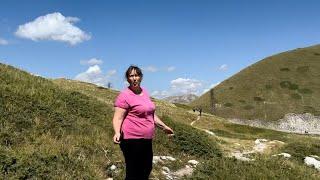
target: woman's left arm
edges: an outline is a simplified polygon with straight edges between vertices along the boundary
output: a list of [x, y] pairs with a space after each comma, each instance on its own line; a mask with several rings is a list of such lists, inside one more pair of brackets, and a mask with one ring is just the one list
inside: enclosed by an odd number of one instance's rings
[[160, 128], [167, 134], [169, 135], [173, 135], [174, 133], [174, 131], [168, 126], [163, 122], [161, 121], [159, 117], [155, 114], [154, 115], [155, 124]]

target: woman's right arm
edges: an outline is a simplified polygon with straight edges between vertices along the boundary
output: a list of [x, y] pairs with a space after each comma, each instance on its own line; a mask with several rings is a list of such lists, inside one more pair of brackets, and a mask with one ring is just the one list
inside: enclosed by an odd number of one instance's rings
[[121, 131], [120, 133], [122, 121], [124, 120], [125, 116], [127, 110], [126, 109], [118, 108], [120, 107], [115, 107], [115, 111], [113, 119], [113, 126], [115, 134], [113, 138], [114, 143], [118, 144], [120, 143], [120, 139]]

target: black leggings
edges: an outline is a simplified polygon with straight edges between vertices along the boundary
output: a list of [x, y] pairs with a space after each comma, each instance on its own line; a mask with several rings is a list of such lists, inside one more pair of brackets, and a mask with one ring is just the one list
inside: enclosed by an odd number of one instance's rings
[[148, 180], [150, 174], [152, 169], [152, 161], [153, 157], [152, 144], [152, 139], [122, 139], [120, 143], [120, 146], [124, 156], [126, 165], [126, 176], [125, 180]]

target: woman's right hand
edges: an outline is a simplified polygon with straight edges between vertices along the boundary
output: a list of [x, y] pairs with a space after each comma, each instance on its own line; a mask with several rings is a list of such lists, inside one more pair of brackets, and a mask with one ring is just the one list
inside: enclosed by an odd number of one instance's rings
[[120, 142], [120, 138], [121, 134], [119, 133], [115, 133], [114, 138], [113, 136], [113, 140], [115, 144], [119, 144]]

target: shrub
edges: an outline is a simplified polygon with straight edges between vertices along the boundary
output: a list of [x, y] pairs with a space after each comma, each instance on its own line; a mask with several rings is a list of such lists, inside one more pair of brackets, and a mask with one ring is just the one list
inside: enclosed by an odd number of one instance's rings
[[296, 84], [292, 83], [289, 81], [284, 81], [280, 82], [281, 89], [282, 88], [287, 88], [291, 90], [295, 90], [299, 88], [300, 87]]
[[243, 107], [245, 110], [249, 110], [254, 109], [254, 106], [250, 105], [247, 105]]
[[290, 71], [290, 69], [288, 68], [280, 68], [280, 71]]
[[303, 94], [311, 94], [314, 92], [312, 90], [305, 88], [304, 89], [300, 89], [297, 91]]
[[237, 100], [241, 103], [245, 103], [247, 101], [240, 99], [242, 100]]
[[97, 86], [98, 89], [107, 90], [108, 88], [101, 86]]
[[297, 94], [298, 93], [294, 93], [290, 95], [292, 96], [291, 97], [294, 99], [301, 99], [302, 98], [301, 95]]
[[225, 105], [223, 106], [228, 107], [232, 107], [233, 105], [233, 104], [228, 102], [223, 104]]
[[257, 97], [252, 98], [254, 99], [254, 101], [260, 102], [264, 101], [264, 99], [260, 97], [257, 96]]
[[166, 147], [166, 149], [170, 149], [170, 153], [174, 153], [181, 154], [181, 152], [187, 153], [199, 157], [204, 157], [208, 158], [219, 157], [222, 155], [220, 149], [218, 145], [214, 140], [210, 138], [208, 134], [202, 131], [200, 131], [188, 125], [177, 122], [172, 121], [169, 117], [165, 116], [161, 118], [167, 124], [175, 131], [175, 135], [171, 141], [166, 140], [164, 139], [168, 139], [164, 133], [157, 133], [157, 138], [155, 138], [156, 142], [153, 144], [157, 145], [161, 144], [158, 150], [161, 148], [165, 151], [162, 147]]
[[303, 73], [309, 71], [309, 66], [301, 66], [297, 67], [297, 72]]
[[268, 90], [272, 89], [272, 85], [268, 84], [264, 86], [266, 87], [265, 88]]
[[299, 86], [297, 84], [291, 83], [288, 88], [288, 89], [293, 90], [295, 90], [299, 88]]
[[291, 82], [289, 81], [284, 81], [280, 82], [281, 89], [282, 88], [288, 88], [290, 86]]

